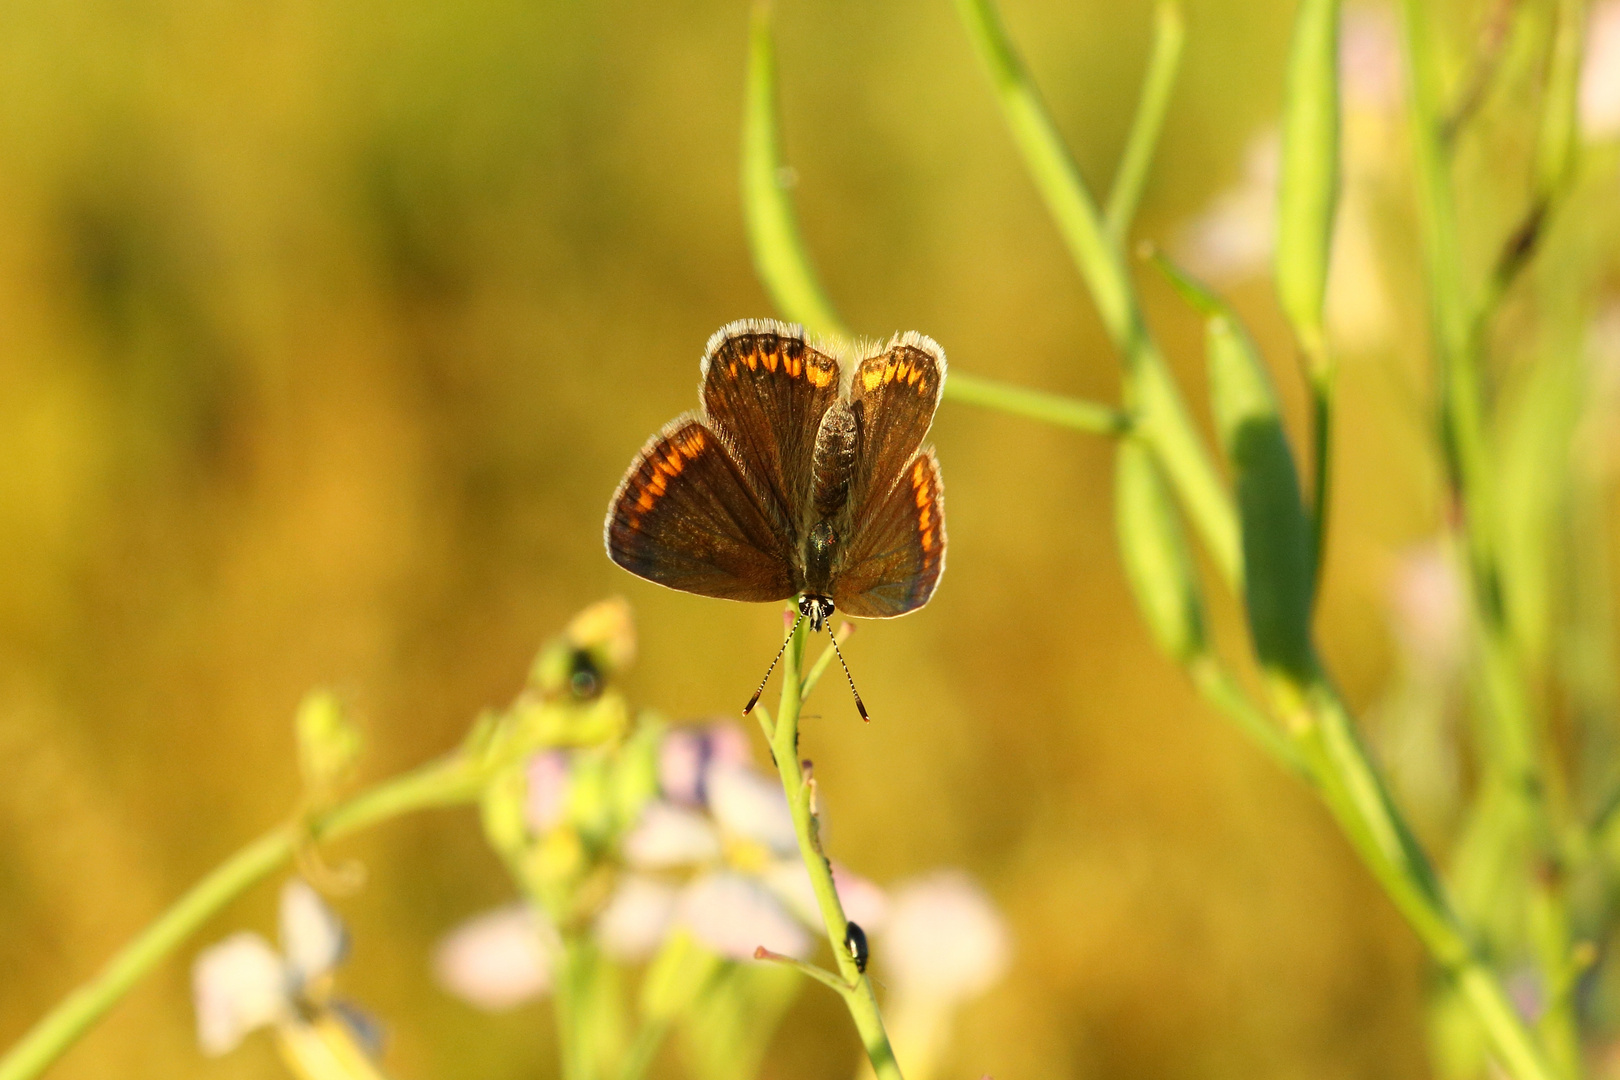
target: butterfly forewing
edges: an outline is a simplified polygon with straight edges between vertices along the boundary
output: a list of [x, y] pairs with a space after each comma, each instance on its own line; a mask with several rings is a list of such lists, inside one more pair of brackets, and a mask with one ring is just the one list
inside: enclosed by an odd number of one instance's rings
[[851, 405], [857, 419], [855, 466], [850, 484], [849, 503], [852, 522], [849, 544], [856, 544], [868, 520], [917, 454], [928, 431], [939, 400], [945, 376], [945, 359], [937, 344], [922, 336], [911, 332], [897, 339], [881, 354], [862, 361], [853, 372], [850, 389]]
[[790, 550], [796, 550], [805, 530], [805, 497], [809, 489], [816, 435], [824, 413], [839, 396], [839, 371], [836, 359], [806, 343], [802, 328], [766, 320], [748, 320], [728, 325], [712, 337], [704, 356], [701, 392], [708, 423], [726, 443], [745, 475], [762, 495], [766, 511], [787, 536]]
[[792, 540], [750, 489], [738, 465], [715, 432], [690, 415], [674, 421], [648, 443], [633, 463], [611, 502], [605, 527], [607, 551], [614, 562], [642, 578], [676, 589], [719, 598], [758, 602], [783, 600], [799, 589], [792, 568]]
[[832, 591], [835, 607], [851, 616], [885, 618], [904, 614], [928, 603], [944, 569], [946, 541], [942, 481], [937, 461], [931, 448], [917, 455], [907, 465], [900, 478], [868, 511], [859, 530], [852, 538]]

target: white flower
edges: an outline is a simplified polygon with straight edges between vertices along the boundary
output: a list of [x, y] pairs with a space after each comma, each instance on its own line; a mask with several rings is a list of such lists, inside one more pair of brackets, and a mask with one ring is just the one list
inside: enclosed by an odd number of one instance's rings
[[1375, 7], [1352, 6], [1344, 9], [1340, 44], [1341, 84], [1347, 108], [1386, 113], [1394, 111], [1400, 105], [1403, 83], [1400, 35], [1395, 13], [1391, 7], [1380, 5]]
[[1002, 917], [984, 890], [961, 871], [943, 870], [914, 881], [896, 890], [891, 901], [887, 926], [882, 936], [883, 962], [894, 984], [895, 993], [930, 998], [954, 1004], [981, 995], [1005, 973], [1011, 954], [1010, 935]]
[[678, 919], [698, 939], [721, 955], [734, 960], [749, 960], [761, 946], [775, 953], [802, 959], [809, 954], [812, 940], [804, 926], [788, 912], [781, 901], [759, 878], [728, 871], [704, 874], [692, 882], [681, 895]]
[[[605, 952], [626, 963], [648, 960], [675, 929], [682, 928], [720, 956], [751, 961], [758, 947], [798, 959], [808, 956], [824, 927], [808, 875], [800, 859], [792, 814], [779, 784], [748, 766], [748, 741], [734, 724], [673, 730], [660, 748], [660, 781], [663, 797], [649, 802], [619, 843], [626, 868], [592, 926]], [[443, 986], [482, 1009], [506, 1008], [550, 991], [555, 932], [518, 907], [478, 917], [450, 934], [436, 952], [435, 969]], [[850, 917], [870, 930], [882, 925], [886, 900], [878, 886], [836, 866], [835, 885]], [[535, 812], [567, 787], [567, 756], [547, 754], [530, 763], [530, 820], [559, 820], [560, 814]]]
[[898, 1056], [907, 1063], [907, 1075], [915, 1080], [928, 1080], [938, 1072], [947, 1052], [956, 1014], [962, 1005], [985, 992], [1003, 976], [1010, 961], [1011, 941], [1004, 920], [982, 888], [960, 871], [941, 870], [895, 889], [890, 905], [887, 925], [873, 953], [893, 989], [886, 1012]]
[[1586, 138], [1593, 140], [1611, 138], [1620, 133], [1620, 0], [1603, 0], [1591, 8], [1587, 19], [1585, 49], [1579, 91], [1579, 114], [1582, 131]]
[[1456, 671], [1463, 659], [1467, 642], [1467, 617], [1465, 583], [1455, 559], [1440, 541], [1432, 541], [1411, 547], [1399, 557], [1391, 585], [1391, 605], [1396, 636], [1419, 671], [1444, 676]]
[[1243, 175], [1237, 184], [1216, 196], [1208, 209], [1184, 228], [1177, 246], [1191, 271], [1216, 282], [1240, 280], [1266, 271], [1274, 244], [1276, 195], [1280, 168], [1280, 134], [1272, 127], [1253, 136], [1246, 152]]
[[[193, 987], [199, 1045], [205, 1054], [220, 1056], [236, 1048], [247, 1034], [261, 1027], [275, 1027], [285, 1056], [298, 1068], [306, 1066], [308, 1053], [338, 1054], [346, 1060], [361, 1061], [372, 1044], [376, 1027], [359, 1012], [331, 999], [328, 990], [333, 971], [346, 955], [349, 940], [342, 923], [307, 883], [293, 878], [282, 888], [279, 912], [280, 954], [258, 933], [238, 932], [200, 954], [193, 966]], [[352, 1063], [341, 1076], [376, 1076], [373, 1068]]]
[[193, 986], [199, 1045], [205, 1054], [218, 1057], [235, 1049], [247, 1033], [283, 1019], [291, 1012], [287, 973], [281, 957], [260, 935], [243, 931], [228, 938], [201, 954], [193, 967]]
[[552, 966], [550, 956], [556, 936], [550, 925], [519, 903], [480, 915], [461, 925], [443, 940], [435, 950], [433, 967], [442, 986], [479, 1008], [489, 1011], [505, 1010], [542, 995], [550, 989]]

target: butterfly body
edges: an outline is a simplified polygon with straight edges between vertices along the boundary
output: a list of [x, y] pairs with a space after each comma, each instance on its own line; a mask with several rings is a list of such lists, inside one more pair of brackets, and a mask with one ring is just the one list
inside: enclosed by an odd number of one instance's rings
[[906, 333], [844, 371], [833, 351], [806, 341], [802, 328], [763, 319], [731, 323], [712, 337], [701, 360], [701, 412], [678, 418], [652, 439], [632, 463], [609, 508], [604, 532], [607, 552], [614, 562], [643, 578], [683, 591], [744, 601], [776, 601], [800, 595], [800, 609], [818, 630], [835, 608], [859, 617], [892, 617], [917, 609], [929, 600], [944, 569], [943, 489], [933, 451], [922, 446], [943, 386], [946, 359], [937, 345], [921, 335]]

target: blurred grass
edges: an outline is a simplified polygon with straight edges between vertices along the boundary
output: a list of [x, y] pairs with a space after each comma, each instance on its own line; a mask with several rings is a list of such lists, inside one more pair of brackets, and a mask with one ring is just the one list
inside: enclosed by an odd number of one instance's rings
[[[600, 554], [600, 516], [622, 469], [648, 432], [693, 404], [698, 349], [717, 325], [769, 309], [750, 268], [735, 192], [747, 12], [742, 5], [421, 4], [19, 3], [0, 45], [0, 487], [0, 973], [0, 1044], [10, 1040], [192, 880], [287, 811], [298, 791], [290, 716], [308, 685], [337, 684], [367, 719], [372, 777], [447, 748], [479, 707], [511, 695], [535, 646], [585, 601], [619, 591], [636, 603], [645, 644], [632, 692], [675, 718], [732, 711], [779, 640], [777, 613], [673, 594], [627, 578]], [[935, 428], [951, 494], [951, 573], [925, 613], [862, 627], [849, 657], [879, 723], [859, 728], [827, 697], [805, 725], [839, 857], [881, 881], [953, 862], [979, 874], [1009, 911], [1021, 950], [1012, 976], [964, 1019], [956, 1053], [959, 1076], [1422, 1076], [1417, 948], [1311, 800], [1203, 708], [1158, 655], [1134, 613], [1113, 548], [1108, 444], [967, 408], [945, 408]], [[972, 372], [1102, 400], [1118, 400], [1116, 366], [1066, 255], [1012, 150], [949, 5], [781, 5], [778, 62], [802, 227], [852, 325], [922, 329]], [[358, 943], [344, 986], [388, 1020], [401, 1077], [549, 1075], [550, 1023], [540, 1008], [490, 1020], [470, 1013], [429, 984], [426, 950], [451, 923], [505, 895], [503, 876], [466, 816], [408, 820], [345, 848], [369, 866], [366, 890], [344, 904]], [[1370, 699], [1389, 665], [1380, 598], [1392, 549], [1432, 529], [1438, 499], [1426, 432], [1408, 400], [1416, 358], [1389, 356], [1342, 365], [1337, 420], [1356, 445], [1341, 456], [1320, 636], [1353, 701]], [[1245, 142], [1276, 114], [1291, 4], [1188, 3], [1186, 56], [1136, 232], [1163, 237], [1241, 170]], [[1122, 149], [1151, 35], [1152, 6], [1008, 3], [1006, 15], [1087, 177], [1100, 185]], [[184, 963], [136, 991], [53, 1075], [277, 1076], [267, 1045], [207, 1063], [192, 1048]], [[769, 1063], [772, 1077], [843, 1075], [857, 1049], [835, 1002], [806, 993]], [[1190, 401], [1204, 399], [1197, 326], [1160, 284], [1143, 289]], [[1235, 295], [1270, 355], [1287, 355], [1287, 333], [1261, 284]], [[243, 901], [210, 934], [270, 922], [269, 894]], [[1291, 372], [1280, 388], [1297, 432], [1305, 395]], [[1226, 641], [1241, 637], [1227, 608], [1213, 615]]]

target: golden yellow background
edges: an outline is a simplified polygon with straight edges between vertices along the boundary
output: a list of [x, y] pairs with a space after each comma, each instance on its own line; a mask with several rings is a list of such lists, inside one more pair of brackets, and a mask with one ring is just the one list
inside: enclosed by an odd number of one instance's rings
[[[541, 0], [288, 0], [14, 0], [0, 20], [0, 1044], [7, 1044], [199, 875], [290, 811], [299, 793], [290, 716], [305, 689], [329, 683], [356, 705], [368, 737], [367, 778], [380, 777], [452, 747], [479, 708], [512, 696], [536, 647], [586, 602], [618, 592], [634, 602], [643, 639], [631, 697], [676, 719], [736, 712], [780, 638], [778, 612], [671, 593], [631, 578], [602, 555], [601, 515], [620, 474], [650, 431], [694, 404], [700, 346], [725, 321], [771, 313], [744, 246], [736, 179], [747, 6]], [[953, 1077], [1411, 1077], [1425, 1075], [1418, 949], [1313, 800], [1198, 702], [1138, 623], [1113, 547], [1110, 447], [1102, 440], [948, 403], [934, 425], [949, 494], [950, 567], [931, 606], [899, 622], [865, 624], [846, 653], [876, 722], [861, 726], [839, 682], [827, 681], [805, 730], [837, 856], [879, 882], [956, 864], [983, 880], [1009, 916], [1018, 951], [1009, 977], [962, 1017]], [[940, 340], [959, 370], [1114, 401], [1117, 369], [1073, 268], [1022, 170], [950, 3], [781, 2], [777, 22], [786, 144], [808, 242], [849, 321], [874, 336], [914, 327]], [[389, 1068], [402, 1078], [552, 1075], [549, 1013], [479, 1016], [432, 985], [427, 952], [445, 929], [511, 894], [469, 811], [401, 819], [332, 852], [369, 868], [364, 891], [338, 902], [357, 940], [340, 985], [390, 1026]], [[1357, 706], [1373, 699], [1391, 664], [1383, 596], [1392, 551], [1433, 527], [1433, 454], [1410, 394], [1416, 357], [1350, 362], [1342, 374], [1341, 460], [1322, 623], [1326, 652]], [[1137, 234], [1163, 239], [1242, 173], [1248, 139], [1276, 115], [1291, 4], [1277, 0], [1191, 1], [1188, 52]], [[1122, 146], [1149, 40], [1150, 4], [1008, 2], [1008, 17], [1087, 176], [1101, 189]], [[280, 1076], [266, 1039], [211, 1062], [194, 1050], [187, 970], [197, 947], [241, 927], [270, 930], [274, 888], [259, 887], [141, 986], [51, 1074], [59, 1078]], [[858, 1046], [835, 1000], [810, 986], [772, 1050], [769, 1077], [850, 1076]], [[1150, 310], [1202, 417], [1197, 325], [1158, 282], [1145, 283]], [[1298, 420], [1299, 387], [1267, 284], [1238, 289]], [[1218, 620], [1229, 652], [1244, 645], [1229, 603]]]

